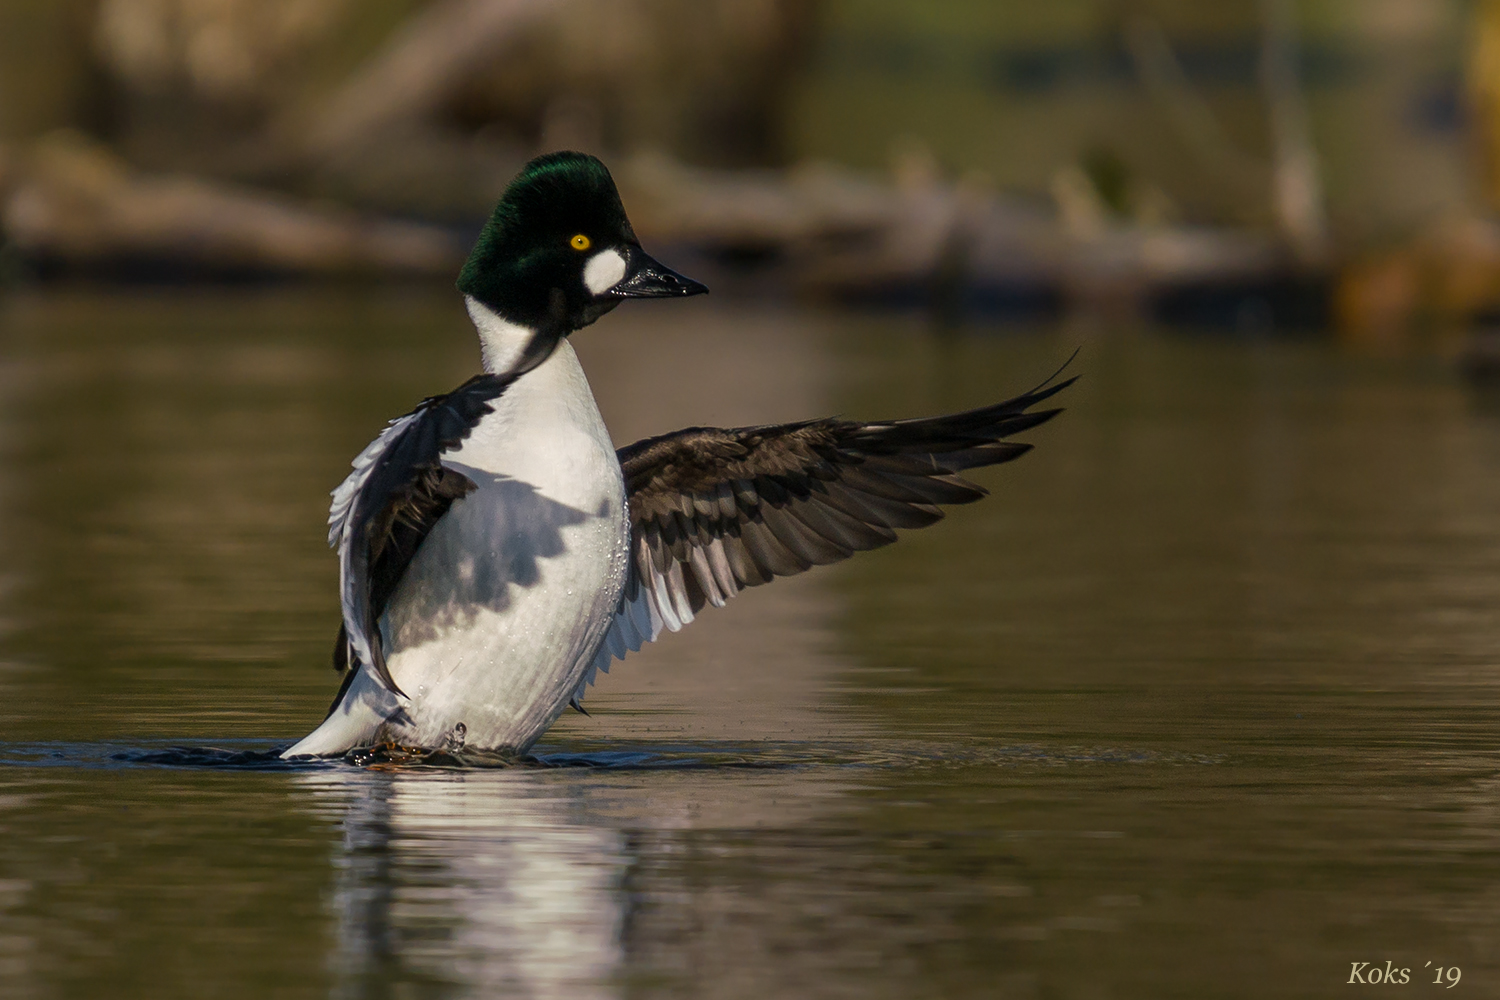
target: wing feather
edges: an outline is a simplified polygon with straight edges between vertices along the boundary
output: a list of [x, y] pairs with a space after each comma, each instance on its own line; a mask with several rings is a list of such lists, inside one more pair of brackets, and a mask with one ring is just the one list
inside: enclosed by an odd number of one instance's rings
[[[971, 503], [986, 495], [986, 489], [958, 475], [968, 469], [1013, 461], [1032, 447], [1006, 438], [1051, 420], [1060, 409], [1033, 409], [1074, 382], [1069, 378], [991, 406], [946, 416], [866, 423], [833, 419], [738, 429], [691, 428], [619, 449], [630, 509], [633, 557], [621, 602], [600, 654], [602, 666], [690, 622], [705, 605], [720, 606], [743, 590], [896, 541], [896, 529], [921, 528], [943, 518], [943, 506]], [[580, 700], [595, 670], [574, 695]]]
[[395, 419], [354, 459], [352, 472], [332, 493], [329, 543], [338, 549], [343, 623], [341, 647], [335, 654], [335, 665], [367, 665], [390, 691], [403, 695], [387, 668], [376, 623], [426, 535], [455, 502], [477, 488], [471, 480], [441, 463], [442, 454], [462, 442], [516, 377], [481, 374], [448, 394], [426, 399], [407, 415]]

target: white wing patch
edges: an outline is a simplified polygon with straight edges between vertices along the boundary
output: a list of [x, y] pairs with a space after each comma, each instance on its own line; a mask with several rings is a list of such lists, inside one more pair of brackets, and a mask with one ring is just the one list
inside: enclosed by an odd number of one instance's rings
[[[642, 541], [634, 544], [635, 556], [629, 571], [630, 577], [605, 637], [573, 695], [573, 701], [580, 702], [599, 674], [608, 672], [615, 658], [620, 660], [659, 638], [663, 631], [677, 632], [695, 619], [683, 576], [683, 563], [673, 559], [665, 572], [656, 569], [647, 545]], [[690, 569], [711, 606], [720, 608], [741, 589], [735, 581], [720, 540], [716, 538], [707, 547], [690, 546]], [[625, 597], [633, 588], [637, 594], [633, 601]]]
[[328, 543], [331, 548], [337, 548], [341, 558], [347, 545], [348, 522], [357, 496], [367, 481], [375, 465], [391, 441], [422, 414], [421, 410], [390, 420], [389, 424], [351, 463], [353, 471], [331, 493]]

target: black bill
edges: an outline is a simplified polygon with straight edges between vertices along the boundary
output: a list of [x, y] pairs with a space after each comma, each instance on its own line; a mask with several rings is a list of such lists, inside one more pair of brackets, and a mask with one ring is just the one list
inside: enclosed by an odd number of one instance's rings
[[705, 285], [672, 270], [651, 257], [638, 247], [632, 247], [629, 253], [626, 276], [606, 294], [621, 298], [681, 297], [707, 293], [708, 289]]

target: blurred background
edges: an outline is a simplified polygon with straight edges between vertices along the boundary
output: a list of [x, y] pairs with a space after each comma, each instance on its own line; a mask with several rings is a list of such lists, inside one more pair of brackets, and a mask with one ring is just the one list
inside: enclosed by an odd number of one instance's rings
[[[558, 997], [1101, 998], [1329, 996], [1360, 962], [1410, 970], [1410, 988], [1500, 993], [1500, 0], [0, 0], [0, 997], [26, 999]], [[329, 491], [386, 420], [477, 370], [477, 343], [452, 281], [506, 182], [535, 153], [571, 146], [605, 157], [647, 250], [714, 289], [691, 301], [630, 303], [572, 338], [617, 444], [686, 426], [928, 415], [988, 404], [1038, 384], [1077, 351], [1059, 418], [1024, 435], [1036, 451], [973, 477], [995, 494], [888, 548], [746, 593], [615, 667], [541, 742], [530, 765], [486, 770], [267, 765], [260, 756], [312, 730], [336, 690], [337, 566], [324, 541]]]
[[1492, 215], [1500, 188], [1500, 6], [1481, 0], [1071, 0], [1043, 5], [873, 0], [5, 0], [0, 3], [0, 220], [7, 283], [80, 276], [135, 280], [348, 275], [448, 277], [508, 179], [529, 156], [559, 147], [594, 151], [612, 163], [642, 239], [707, 256], [731, 272], [804, 296], [925, 306], [943, 323], [971, 312], [1033, 318], [1078, 310], [1207, 327], [1324, 327], [1356, 341], [1389, 343], [1484, 318], [1500, 304], [1500, 232]]

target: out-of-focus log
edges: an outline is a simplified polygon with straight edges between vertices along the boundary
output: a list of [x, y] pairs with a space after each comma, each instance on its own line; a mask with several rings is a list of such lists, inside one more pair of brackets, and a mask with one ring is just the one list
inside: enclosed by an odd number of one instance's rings
[[686, 166], [659, 155], [636, 155], [615, 171], [637, 231], [648, 241], [686, 244], [709, 250], [762, 252], [791, 261], [788, 278], [805, 292], [855, 298], [969, 286], [1054, 291], [1083, 300], [1152, 293], [1179, 285], [1252, 283], [1274, 278], [1290, 265], [1272, 235], [1210, 228], [1104, 222], [1082, 231], [1070, 229], [1042, 205], [992, 193], [976, 182], [949, 183], [933, 172], [898, 169], [895, 184], [879, 184], [862, 175], [829, 165], [807, 165], [788, 171], [714, 171]]
[[689, 166], [660, 153], [641, 153], [626, 160], [613, 171], [635, 228], [644, 238], [734, 250], [783, 250], [822, 240], [871, 236], [890, 226], [895, 208], [890, 190], [837, 167], [811, 163], [788, 171], [758, 170], [713, 170]]
[[198, 273], [256, 272], [337, 275], [365, 273], [433, 275], [454, 274], [464, 251], [445, 231], [426, 226], [373, 219], [346, 210], [305, 204], [295, 199], [189, 177], [151, 175], [134, 172], [108, 150], [74, 133], [53, 133], [13, 159], [9, 182], [0, 187], [0, 228], [8, 242], [26, 258], [67, 268], [96, 269], [147, 261]]
[[[787, 171], [721, 171], [686, 166], [661, 154], [642, 154], [617, 163], [615, 174], [638, 233], [646, 242], [780, 261], [788, 285], [813, 294], [851, 298], [928, 293], [936, 302], [976, 288], [1029, 290], [1084, 302], [1140, 301], [1159, 291], [1192, 284], [1253, 283], [1284, 272], [1289, 264], [1268, 234], [1107, 220], [1083, 229], [1066, 225], [1043, 205], [997, 195], [976, 181], [950, 183], [933, 170], [898, 169], [894, 183], [884, 184], [836, 166], [810, 164]], [[201, 179], [136, 173], [103, 147], [64, 132], [0, 161], [0, 225], [8, 242], [30, 260], [84, 270], [145, 262], [189, 273], [263, 272], [331, 275], [364, 273], [452, 276], [465, 251], [444, 229], [385, 220]]]

